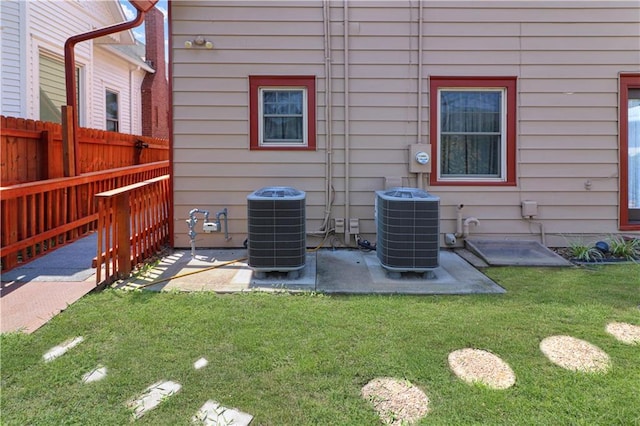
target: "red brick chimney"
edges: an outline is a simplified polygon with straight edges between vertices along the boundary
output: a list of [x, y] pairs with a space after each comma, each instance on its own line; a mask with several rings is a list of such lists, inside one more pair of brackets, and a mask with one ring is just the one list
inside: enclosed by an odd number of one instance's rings
[[141, 89], [142, 107], [142, 135], [160, 138], [169, 138], [169, 95], [166, 71], [164, 31], [164, 16], [156, 7], [145, 13], [145, 28], [146, 48], [145, 59], [156, 73], [148, 73], [144, 78]]

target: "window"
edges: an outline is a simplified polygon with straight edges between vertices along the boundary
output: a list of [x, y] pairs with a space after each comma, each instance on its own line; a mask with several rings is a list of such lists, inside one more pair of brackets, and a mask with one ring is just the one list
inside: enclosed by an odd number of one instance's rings
[[316, 146], [315, 99], [315, 76], [250, 76], [250, 149], [255, 150], [315, 150]]
[[433, 160], [432, 164], [431, 185], [515, 185], [516, 77], [430, 77], [430, 130]]
[[620, 79], [620, 104], [619, 108], [620, 116], [620, 196], [620, 230], [640, 230], [640, 74], [621, 74]]
[[[67, 104], [66, 97], [66, 92], [65, 71], [64, 62], [44, 54], [40, 54], [39, 59], [39, 96], [40, 100], [39, 111], [39, 119], [43, 121], [61, 123], [61, 107]], [[79, 112], [81, 111], [80, 97], [80, 68], [76, 66], [76, 93], [77, 97], [76, 101], [78, 106]]]
[[110, 90], [106, 90], [105, 99], [106, 123], [106, 131], [119, 132], [119, 123], [118, 114], [119, 110], [118, 101], [118, 94]]

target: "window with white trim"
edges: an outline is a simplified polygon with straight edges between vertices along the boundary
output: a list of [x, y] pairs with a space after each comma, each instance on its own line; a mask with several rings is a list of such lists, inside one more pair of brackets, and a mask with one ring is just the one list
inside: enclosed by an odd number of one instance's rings
[[307, 146], [306, 118], [308, 115], [306, 105], [307, 92], [305, 87], [268, 87], [259, 89], [259, 143], [263, 146]]
[[315, 99], [315, 76], [250, 76], [250, 149], [255, 150], [314, 150], [316, 146]]
[[515, 184], [515, 79], [477, 78], [463, 77], [457, 78], [431, 77], [432, 100], [431, 123], [431, 138], [433, 158], [431, 184]]

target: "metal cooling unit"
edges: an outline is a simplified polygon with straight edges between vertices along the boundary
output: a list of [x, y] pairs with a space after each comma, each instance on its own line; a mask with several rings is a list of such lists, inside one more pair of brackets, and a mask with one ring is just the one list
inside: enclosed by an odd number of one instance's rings
[[376, 191], [376, 219], [377, 235], [376, 248], [377, 256], [381, 264], [387, 271], [395, 273], [406, 272], [428, 272], [439, 266], [439, 197], [432, 195], [421, 189], [397, 187], [382, 191]]
[[291, 272], [304, 268], [306, 252], [305, 203], [306, 192], [289, 187], [264, 187], [247, 196], [248, 216], [248, 264], [255, 271], [262, 274], [266, 272], [289, 272], [292, 277], [297, 274]]

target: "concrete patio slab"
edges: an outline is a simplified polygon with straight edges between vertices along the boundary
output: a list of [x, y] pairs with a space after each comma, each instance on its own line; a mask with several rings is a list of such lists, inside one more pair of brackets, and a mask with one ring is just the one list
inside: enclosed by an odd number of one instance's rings
[[116, 285], [121, 288], [145, 288], [155, 291], [165, 291], [169, 290], [190, 291], [236, 292], [253, 290], [270, 291], [314, 291], [330, 293], [369, 294], [377, 293], [392, 294], [448, 294], [503, 293], [506, 291], [454, 253], [446, 250], [440, 253], [440, 264], [426, 279], [423, 274], [405, 273], [398, 278], [390, 277], [381, 266], [374, 252], [344, 249], [336, 250], [325, 249], [307, 253], [305, 266], [297, 277], [291, 278], [285, 273], [267, 273], [264, 278], [258, 278], [246, 262], [246, 250], [213, 250], [197, 250], [194, 258], [188, 250], [178, 250], [166, 257], [155, 267], [148, 271], [144, 277], [135, 277]]

